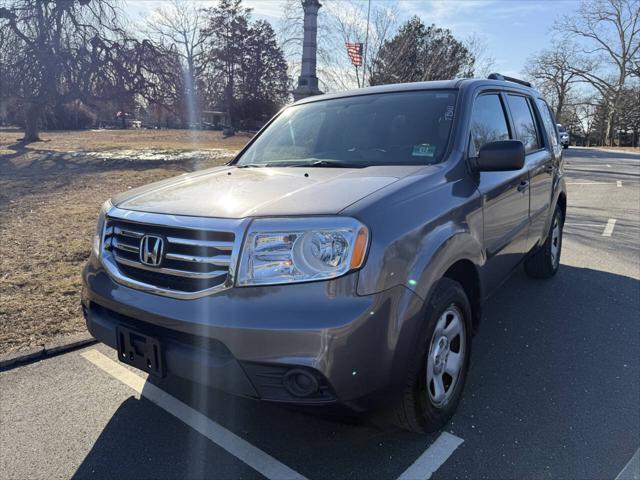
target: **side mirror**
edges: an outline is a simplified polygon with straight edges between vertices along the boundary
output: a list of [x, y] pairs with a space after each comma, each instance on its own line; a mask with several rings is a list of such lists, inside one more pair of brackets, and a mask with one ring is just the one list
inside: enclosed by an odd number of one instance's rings
[[524, 167], [525, 157], [525, 151], [523, 143], [518, 140], [505, 140], [486, 143], [480, 149], [478, 156], [473, 159], [473, 168], [477, 171], [508, 171], [519, 170]]

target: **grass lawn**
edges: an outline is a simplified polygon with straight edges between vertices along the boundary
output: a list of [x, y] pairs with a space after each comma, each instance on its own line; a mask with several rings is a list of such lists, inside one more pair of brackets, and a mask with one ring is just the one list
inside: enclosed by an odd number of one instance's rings
[[18, 142], [22, 132], [0, 131], [0, 354], [26, 349], [44, 344], [53, 338], [85, 331], [79, 300], [81, 284], [80, 271], [89, 254], [98, 211], [102, 203], [116, 193], [154, 181], [191, 171], [226, 163], [250, 138], [238, 135], [224, 140], [219, 132], [175, 130], [98, 130], [75, 132], [42, 132], [43, 141], [25, 145]]

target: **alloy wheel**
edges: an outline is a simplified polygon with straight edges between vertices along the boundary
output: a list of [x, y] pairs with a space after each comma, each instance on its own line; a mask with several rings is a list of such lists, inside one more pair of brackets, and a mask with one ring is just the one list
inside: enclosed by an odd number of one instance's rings
[[451, 400], [460, 376], [464, 368], [466, 351], [466, 332], [464, 319], [462, 313], [458, 307], [452, 305], [442, 313], [438, 320], [431, 340], [427, 360], [426, 374], [427, 378], [427, 391], [429, 399], [434, 406], [442, 408]]

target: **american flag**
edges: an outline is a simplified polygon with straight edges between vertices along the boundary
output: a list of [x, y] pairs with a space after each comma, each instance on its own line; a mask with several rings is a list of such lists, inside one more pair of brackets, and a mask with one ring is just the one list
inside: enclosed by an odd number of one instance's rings
[[345, 43], [346, 48], [350, 59], [353, 65], [357, 67], [362, 65], [363, 43]]

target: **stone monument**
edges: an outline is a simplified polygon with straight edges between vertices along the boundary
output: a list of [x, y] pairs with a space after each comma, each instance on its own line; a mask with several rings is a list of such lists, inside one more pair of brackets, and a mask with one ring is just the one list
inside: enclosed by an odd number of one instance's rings
[[318, 0], [302, 0], [304, 12], [304, 34], [301, 73], [298, 79], [298, 87], [293, 91], [294, 101], [311, 96], [322, 94], [318, 86], [318, 79], [316, 75], [317, 39], [317, 15], [321, 5]]

